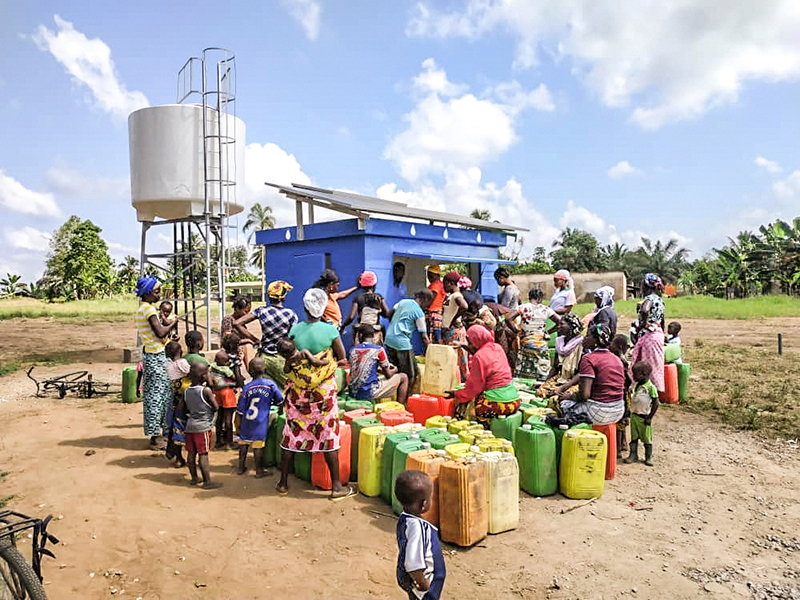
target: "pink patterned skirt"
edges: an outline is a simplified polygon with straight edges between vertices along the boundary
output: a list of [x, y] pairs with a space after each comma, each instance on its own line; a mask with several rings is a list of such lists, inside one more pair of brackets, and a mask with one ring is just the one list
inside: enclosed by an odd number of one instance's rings
[[312, 389], [302, 389], [290, 382], [285, 395], [286, 403], [286, 421], [281, 442], [281, 448], [295, 452], [325, 452], [338, 450], [340, 446], [336, 377], [330, 377]]
[[643, 361], [651, 365], [652, 369], [651, 380], [654, 385], [659, 392], [663, 392], [665, 388], [664, 383], [664, 334], [660, 327], [656, 326], [655, 331], [647, 330], [643, 331], [632, 351], [631, 369], [637, 361]]

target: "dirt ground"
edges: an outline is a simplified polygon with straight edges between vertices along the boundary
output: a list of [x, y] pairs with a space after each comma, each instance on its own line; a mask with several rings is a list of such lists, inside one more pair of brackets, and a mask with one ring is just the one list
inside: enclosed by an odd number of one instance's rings
[[[141, 429], [141, 404], [127, 405], [106, 400], [37, 399], [23, 371], [0, 379], [0, 497], [13, 496], [8, 506], [36, 516], [56, 515], [50, 530], [63, 541], [54, 548], [56, 559], [45, 559], [44, 572], [48, 597], [94, 599], [120, 596], [147, 600], [287, 597], [403, 599], [394, 579], [396, 547], [391, 509], [378, 500], [358, 496], [340, 503], [328, 502], [327, 494], [293, 478], [289, 497], [277, 496], [274, 477], [261, 480], [234, 474], [234, 453], [217, 451], [211, 454], [212, 475], [224, 484], [220, 490], [204, 491], [188, 486], [188, 474], [147, 449]], [[734, 431], [675, 407], [662, 407], [656, 421], [656, 467], [622, 464], [600, 500], [566, 513], [561, 512], [583, 503], [558, 496], [536, 499], [521, 493], [519, 529], [491, 537], [468, 550], [445, 545], [448, 573], [444, 598], [481, 599], [569, 599], [800, 598], [800, 451], [796, 440], [769, 441], [748, 433]], [[11, 344], [27, 348], [55, 348], [69, 340], [70, 351], [117, 350], [133, 341], [126, 323], [55, 324], [41, 337], [32, 338], [32, 329], [3, 321], [0, 325], [0, 361]], [[684, 322], [684, 328], [707, 340], [753, 331], [752, 322]], [[118, 381], [121, 364], [108, 362], [37, 367], [38, 374], [56, 374], [86, 368], [100, 381]], [[778, 323], [762, 322], [764, 339], [788, 326], [785, 319]], [[800, 334], [800, 318], [790, 325]]]

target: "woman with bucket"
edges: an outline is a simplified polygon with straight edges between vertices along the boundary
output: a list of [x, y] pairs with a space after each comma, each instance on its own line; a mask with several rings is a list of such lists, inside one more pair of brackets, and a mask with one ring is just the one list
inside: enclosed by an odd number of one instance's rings
[[163, 339], [168, 338], [173, 329], [179, 324], [177, 318], [165, 327], [160, 320], [158, 310], [155, 305], [161, 299], [161, 285], [155, 277], [149, 276], [138, 279], [135, 292], [140, 299], [140, 304], [135, 315], [135, 324], [142, 343], [143, 389], [143, 419], [145, 435], [150, 437], [150, 450], [162, 450], [166, 448], [166, 441], [163, 437], [167, 404], [172, 397], [171, 382], [166, 370], [167, 361]]
[[299, 352], [307, 350], [324, 364], [315, 367], [310, 361], [302, 360], [291, 366], [287, 365], [288, 379], [285, 396], [286, 404], [286, 423], [282, 434], [281, 477], [276, 490], [281, 494], [288, 493], [288, 474], [296, 452], [322, 452], [331, 475], [332, 489], [330, 499], [335, 500], [353, 495], [353, 489], [341, 485], [339, 470], [339, 450], [340, 446], [336, 370], [339, 363], [346, 364], [345, 350], [337, 328], [321, 320], [328, 302], [328, 296], [324, 290], [313, 287], [305, 293], [303, 300], [307, 321], [296, 324], [288, 334]]
[[652, 368], [650, 379], [660, 393], [665, 391], [664, 373], [664, 339], [665, 306], [661, 297], [664, 287], [662, 280], [657, 274], [649, 273], [644, 276], [641, 286], [643, 300], [639, 307], [639, 314], [638, 318], [639, 330], [636, 343], [633, 349], [631, 359], [631, 365], [641, 361], [647, 362]]
[[[248, 339], [259, 345], [257, 355], [264, 359], [266, 367], [265, 375], [276, 383], [282, 391], [286, 383], [286, 375], [284, 371], [284, 359], [277, 353], [277, 342], [282, 338], [287, 336], [290, 330], [298, 321], [298, 316], [293, 310], [283, 306], [283, 302], [287, 294], [294, 288], [286, 281], [278, 280], [270, 283], [267, 289], [269, 304], [247, 313], [233, 321], [233, 326], [243, 339]], [[261, 336], [260, 340], [247, 330], [246, 325], [257, 319], [261, 328]]]

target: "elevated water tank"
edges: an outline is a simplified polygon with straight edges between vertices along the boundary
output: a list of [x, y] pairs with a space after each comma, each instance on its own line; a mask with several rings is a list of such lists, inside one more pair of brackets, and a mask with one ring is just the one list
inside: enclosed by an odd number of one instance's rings
[[[157, 217], [164, 219], [177, 219], [204, 215], [205, 190], [203, 128], [203, 106], [193, 104], [173, 104], [139, 109], [129, 116], [130, 173], [132, 200], [139, 221], [152, 221]], [[231, 183], [223, 186], [221, 204], [219, 183], [209, 184], [209, 195], [212, 201], [211, 213], [225, 212], [230, 216], [243, 211], [241, 196], [244, 188], [245, 146], [245, 123], [232, 115], [223, 115], [221, 122], [214, 109], [207, 109], [207, 135], [216, 136], [218, 127], [222, 135], [222, 153], [218, 151], [217, 137], [207, 139], [208, 150], [207, 155], [209, 179], [221, 179]]]

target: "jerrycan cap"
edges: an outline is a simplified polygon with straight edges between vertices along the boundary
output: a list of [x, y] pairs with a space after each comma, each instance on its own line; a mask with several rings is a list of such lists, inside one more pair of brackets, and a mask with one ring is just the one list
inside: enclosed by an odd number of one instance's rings
[[569, 429], [569, 426], [565, 424], [561, 424], [560, 426], [559, 424], [559, 429], [565, 431]]
[[339, 420], [340, 427], [341, 426], [348, 424], [345, 422], [347, 421], [342, 420]]
[[501, 419], [506, 419], [507, 417], [507, 415], [501, 415], [500, 414], [499, 419], [503, 420]]
[[573, 438], [577, 436], [577, 435], [576, 431], [572, 430], [569, 430], [565, 435], [570, 438]]
[[420, 438], [420, 436], [416, 433], [412, 433], [410, 437], [411, 439], [416, 440]]
[[457, 440], [459, 439], [458, 435], [452, 434], [450, 434], [449, 438], [452, 440]]
[[532, 426], [529, 424], [527, 423], [523, 425], [522, 428], [526, 430], [532, 430]]
[[478, 423], [478, 421], [469, 421], [470, 425], [477, 425]]
[[431, 448], [431, 444], [428, 442], [423, 442], [422, 444], [422, 448], [427, 450]]
[[480, 448], [478, 446], [474, 445], [473, 445], [468, 449], [472, 452], [476, 452], [474, 453], [480, 452]]
[[447, 428], [445, 427], [440, 427], [436, 429], [441, 432], [447, 432]]
[[436, 450], [436, 453], [437, 457], [442, 457], [446, 456], [446, 452], [444, 450], [438, 449], [440, 450]]

